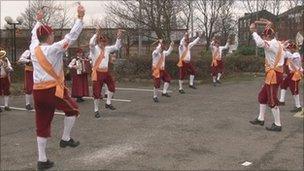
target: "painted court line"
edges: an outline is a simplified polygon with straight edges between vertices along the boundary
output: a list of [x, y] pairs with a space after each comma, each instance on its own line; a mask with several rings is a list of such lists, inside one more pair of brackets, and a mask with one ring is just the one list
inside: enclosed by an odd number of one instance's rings
[[[111, 101], [125, 102], [131, 102], [131, 100], [125, 99], [111, 99]], [[85, 99], [95, 99], [92, 97], [82, 97]], [[106, 100], [106, 98], [103, 98], [103, 100]]]
[[[29, 111], [28, 110], [24, 108], [14, 107], [10, 106], [10, 109], [22, 111]], [[53, 114], [60, 115], [66, 115], [62, 112], [56, 112]], [[31, 111], [29, 112], [35, 112], [35, 110], [30, 110]], [[0, 107], [4, 108], [4, 106], [0, 106]]]
[[297, 112], [294, 116], [294, 117], [303, 118], [304, 118], [304, 111], [302, 110], [301, 112]]
[[[130, 91], [136, 91], [149, 92], [153, 92], [153, 90], [152, 89], [148, 89], [134, 88], [116, 88], [117, 90]], [[166, 92], [170, 93], [174, 92], [169, 90]], [[161, 92], [163, 91], [161, 90], [157, 90]]]

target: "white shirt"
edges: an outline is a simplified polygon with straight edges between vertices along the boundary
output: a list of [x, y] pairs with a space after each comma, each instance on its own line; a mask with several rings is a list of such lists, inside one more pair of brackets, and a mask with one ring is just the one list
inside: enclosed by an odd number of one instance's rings
[[[289, 56], [290, 61], [294, 64], [293, 65], [296, 69], [297, 70], [301, 71], [301, 72], [303, 71], [301, 57], [299, 53], [300, 52], [297, 52], [293, 53], [293, 54]], [[289, 64], [289, 67], [290, 71], [294, 71], [294, 70]]]
[[[269, 40], [271, 41], [264, 40], [255, 32], [251, 35], [253, 35], [253, 39], [255, 40], [257, 46], [263, 48], [264, 48], [265, 53], [265, 57], [267, 61], [271, 68], [275, 67], [274, 66], [275, 61], [277, 53], [279, 52], [279, 46], [280, 42], [275, 39]], [[277, 66], [283, 66], [284, 64], [284, 57], [281, 57], [281, 58]], [[283, 53], [282, 55], [284, 55]], [[283, 48], [283, 45], [282, 46]]]
[[213, 45], [213, 43], [212, 41], [210, 46], [211, 46], [212, 55], [213, 55], [218, 51], [219, 52], [219, 56], [216, 58], [221, 59], [222, 59], [223, 50], [228, 49], [229, 48], [229, 44], [227, 42], [225, 46], [220, 46], [218, 47]]
[[[200, 38], [198, 36], [195, 40], [188, 44], [189, 51], [186, 56], [185, 55], [184, 61], [190, 62], [191, 58], [191, 53], [190, 49], [199, 42]], [[179, 57], [180, 59], [183, 53], [185, 49], [186, 51], [185, 40], [185, 39], [184, 36], [180, 42], [179, 51]]]
[[[1, 61], [0, 64], [0, 76], [1, 78], [6, 77], [8, 73], [6, 72], [4, 66], [2, 62], [4, 61]], [[10, 71], [13, 71], [13, 69], [9, 60], [8, 61], [8, 57], [7, 59], [6, 57], [7, 67]]]
[[31, 55], [30, 50], [27, 50], [23, 52], [18, 61], [19, 62], [23, 64], [26, 64], [31, 61], [30, 59]]
[[170, 55], [173, 49], [173, 48], [171, 45], [168, 50], [161, 52], [161, 44], [159, 44], [153, 52], [152, 55], [152, 66], [156, 66], [161, 57], [161, 53], [163, 54], [164, 58], [164, 60], [161, 66], [161, 68], [165, 68], [165, 60], [166, 56]]
[[[110, 53], [114, 52], [120, 49], [121, 47], [121, 39], [117, 39], [115, 45], [110, 46], [106, 46], [104, 49], [104, 57], [99, 66], [97, 67], [100, 69], [104, 69], [108, 68]], [[89, 58], [92, 59], [92, 66], [94, 66], [96, 61], [97, 60], [99, 56], [101, 51], [100, 47], [96, 44], [96, 40], [97, 36], [95, 33], [92, 38], [90, 40], [90, 53]]]
[[[81, 32], [83, 28], [83, 24], [82, 20], [78, 19], [77, 19], [74, 25], [69, 33], [60, 41], [56, 42], [51, 45], [47, 44], [41, 44], [40, 46], [42, 51], [49, 62], [52, 66], [54, 70], [58, 75], [62, 72], [63, 68], [63, 57], [66, 50], [64, 47], [67, 45], [69, 46], [77, 39]], [[38, 21], [32, 31], [32, 39], [30, 47], [31, 57], [31, 58], [33, 65], [34, 70], [33, 75], [34, 79], [34, 83], [39, 83], [41, 82], [54, 80], [54, 78], [45, 72], [45, 71], [40, 65], [35, 55], [35, 48], [39, 45], [39, 41], [37, 36], [36, 31], [41, 24]]]

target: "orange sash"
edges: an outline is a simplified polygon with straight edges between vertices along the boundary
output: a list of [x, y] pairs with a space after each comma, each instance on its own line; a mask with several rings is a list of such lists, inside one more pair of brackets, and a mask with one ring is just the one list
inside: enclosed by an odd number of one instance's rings
[[105, 57], [104, 55], [104, 51], [102, 49], [100, 53], [100, 54], [96, 61], [95, 62], [94, 66], [92, 68], [92, 81], [97, 81], [97, 71], [105, 72], [108, 70], [106, 69], [102, 70], [98, 69], [99, 66], [102, 61]]
[[219, 51], [219, 47], [216, 52], [213, 54], [212, 59], [211, 66], [215, 66], [216, 67], [218, 65], [217, 60], [219, 60], [219, 55], [220, 55]]
[[161, 56], [156, 65], [157, 66], [152, 66], [152, 74], [155, 78], [159, 78], [160, 76], [160, 71], [161, 67], [164, 62], [164, 57], [163, 52], [161, 52]]
[[54, 87], [56, 87], [55, 96], [60, 98], [63, 99], [64, 95], [64, 91], [65, 87], [64, 82], [64, 77], [63, 68], [61, 71], [59, 77], [57, 74], [54, 70], [51, 64], [47, 59], [43, 53], [39, 45], [35, 49], [35, 54], [39, 64], [45, 71], [48, 74], [56, 80], [47, 81], [39, 83], [35, 83], [33, 88], [36, 89], [46, 89]]
[[281, 59], [282, 55], [282, 50], [283, 52], [282, 46], [279, 42], [279, 50], [276, 56], [274, 66], [275, 67], [271, 68], [267, 60], [267, 58], [265, 58], [265, 72], [266, 74], [265, 83], [269, 85], [273, 84], [277, 84], [276, 73], [276, 71], [282, 73], [283, 73], [283, 67], [281, 66], [277, 66]]
[[287, 64], [294, 70], [292, 71], [293, 75], [292, 80], [294, 81], [298, 81], [303, 77], [303, 73], [301, 71], [297, 70], [293, 63], [289, 58], [287, 62]]
[[183, 66], [182, 61], [184, 61], [185, 58], [189, 51], [189, 47], [187, 46], [185, 50], [182, 54], [180, 59], [179, 60], [179, 61], [177, 65], [178, 67], [182, 67]]

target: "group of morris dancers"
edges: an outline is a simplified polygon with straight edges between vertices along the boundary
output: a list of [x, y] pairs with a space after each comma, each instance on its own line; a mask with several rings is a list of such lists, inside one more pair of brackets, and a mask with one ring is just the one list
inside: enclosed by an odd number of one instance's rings
[[[55, 108], [65, 112], [63, 134], [59, 144], [60, 148], [71, 147], [76, 147], [81, 143], [71, 138], [70, 133], [77, 117], [80, 113], [77, 103], [72, 99], [65, 84], [63, 66], [63, 57], [69, 47], [79, 36], [83, 28], [83, 18], [85, 14], [85, 10], [83, 6], [79, 4], [77, 11], [77, 18], [70, 32], [60, 41], [54, 43], [54, 34], [53, 30], [50, 26], [40, 23], [44, 15], [43, 10], [39, 10], [36, 15], [37, 22], [32, 31], [31, 43], [29, 47], [21, 56], [17, 63], [25, 64], [25, 92], [26, 110], [32, 110], [33, 108], [30, 102], [31, 93], [33, 95], [35, 112], [38, 155], [37, 167], [39, 171], [53, 167], [54, 163], [47, 158], [46, 153], [47, 140], [51, 135], [51, 124], [54, 114]], [[285, 97], [286, 89], [289, 87], [294, 98], [296, 107], [293, 112], [302, 111], [299, 98], [299, 82], [303, 73], [303, 69], [301, 65], [301, 58], [296, 44], [292, 42], [282, 43], [276, 40], [274, 31], [269, 23], [263, 32], [262, 37], [257, 34], [256, 23], [253, 23], [250, 27], [254, 41], [258, 47], [264, 48], [265, 52], [265, 69], [266, 75], [264, 85], [259, 94], [260, 111], [258, 116], [249, 123], [256, 125], [264, 125], [265, 118], [266, 104], [270, 107], [274, 117], [274, 123], [265, 129], [272, 131], [282, 131], [279, 106], [285, 104]], [[72, 93], [72, 97], [76, 98], [78, 102], [82, 102], [84, 96], [89, 96], [88, 85], [88, 74], [87, 70], [92, 70], [92, 82], [94, 102], [94, 113], [96, 118], [100, 118], [99, 102], [102, 97], [101, 92], [103, 84], [106, 84], [108, 89], [105, 107], [111, 110], [115, 110], [115, 107], [110, 103], [115, 92], [115, 82], [109, 70], [109, 63], [113, 63], [116, 57], [112, 54], [119, 50], [122, 45], [123, 30], [118, 30], [116, 37], [116, 43], [113, 45], [109, 45], [109, 39], [100, 29], [96, 29], [96, 33], [91, 38], [89, 44], [90, 53], [89, 58], [85, 58], [82, 49], [77, 49], [77, 57], [73, 59], [68, 66], [76, 71], [73, 77]], [[165, 58], [171, 54], [175, 44], [171, 42], [167, 50], [164, 42], [160, 39], [155, 49], [152, 54], [152, 76], [154, 83], [153, 102], [159, 102], [158, 93], [161, 83], [161, 79], [164, 83], [162, 96], [169, 97], [168, 90], [171, 79], [171, 76], [165, 68]], [[183, 87], [183, 80], [189, 75], [190, 79], [189, 84], [190, 88], [195, 89], [194, 80], [196, 73], [195, 69], [191, 61], [191, 48], [198, 43], [202, 35], [198, 33], [194, 41], [190, 42], [190, 37], [188, 33], [185, 33], [179, 45], [179, 59], [177, 66], [179, 69], [179, 94], [185, 94]], [[211, 71], [212, 80], [214, 87], [221, 83], [220, 79], [222, 75], [224, 65], [222, 59], [224, 49], [228, 49], [229, 43], [224, 46], [220, 46], [219, 37], [215, 36], [212, 40], [210, 48], [212, 52]], [[4, 97], [4, 110], [9, 112], [10, 78], [10, 74], [13, 70], [4, 50], [0, 50], [0, 95]], [[286, 65], [288, 70], [287, 75], [283, 81], [283, 66]], [[281, 83], [281, 97], [279, 101], [277, 93]], [[85, 68], [87, 62], [92, 67]]]

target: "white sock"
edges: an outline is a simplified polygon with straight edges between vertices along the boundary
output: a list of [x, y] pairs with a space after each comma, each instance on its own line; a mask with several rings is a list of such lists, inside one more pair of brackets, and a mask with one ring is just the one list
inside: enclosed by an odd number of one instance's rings
[[169, 84], [170, 83], [166, 82], [164, 84], [163, 90], [163, 94], [166, 94], [169, 86]]
[[9, 96], [4, 96], [4, 106], [7, 107], [8, 107], [9, 100]]
[[301, 107], [299, 94], [297, 95], [295, 95], [293, 96], [295, 101], [295, 105], [298, 109], [299, 108]]
[[70, 139], [70, 136], [71, 130], [75, 122], [76, 118], [75, 116], [69, 116], [71, 117], [66, 116], [64, 119], [64, 128], [62, 138], [62, 140], [67, 141], [71, 140]]
[[276, 106], [270, 110], [272, 111], [274, 117], [274, 121], [275, 125], [280, 126], [281, 126], [280, 115], [280, 111], [278, 106]]
[[281, 89], [280, 98], [279, 102], [280, 101], [281, 102], [285, 102], [285, 98], [286, 90], [285, 89]]
[[113, 95], [113, 92], [108, 91], [106, 104], [110, 105], [111, 104], [111, 100]]
[[182, 90], [183, 89], [182, 84], [183, 86], [183, 80], [179, 80], [179, 90]]
[[157, 98], [157, 95], [158, 89], [154, 87], [153, 92], [153, 98]]
[[216, 77], [214, 75], [213, 77], [213, 81], [215, 84], [216, 80]]
[[260, 104], [260, 110], [258, 118], [259, 121], [264, 121], [265, 114], [266, 108], [266, 104]]
[[220, 79], [222, 75], [221, 73], [218, 73], [217, 80], [221, 80]]
[[194, 75], [190, 75], [190, 83], [189, 83], [192, 87], [194, 83]]
[[99, 106], [99, 99], [94, 99], [94, 112], [97, 112], [99, 109], [98, 110]]
[[41, 137], [37, 137], [38, 154], [38, 161], [45, 162], [47, 161], [46, 153], [45, 151], [47, 143], [47, 138]]
[[25, 97], [26, 105], [29, 105], [30, 103], [31, 95], [29, 94], [25, 94]]

